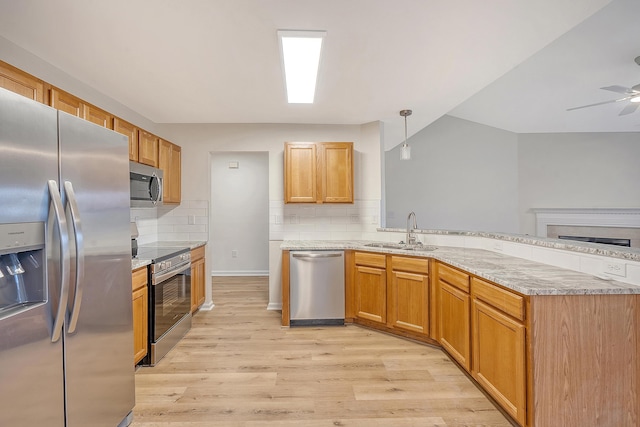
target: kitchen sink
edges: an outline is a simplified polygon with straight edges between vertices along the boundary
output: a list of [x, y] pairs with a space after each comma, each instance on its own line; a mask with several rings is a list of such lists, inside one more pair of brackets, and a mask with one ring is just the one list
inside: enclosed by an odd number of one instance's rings
[[391, 249], [395, 249], [417, 251], [432, 251], [438, 249], [434, 246], [418, 245], [409, 245], [402, 243], [390, 243], [376, 242], [374, 243], [370, 243], [363, 245], [366, 247], [373, 247]]

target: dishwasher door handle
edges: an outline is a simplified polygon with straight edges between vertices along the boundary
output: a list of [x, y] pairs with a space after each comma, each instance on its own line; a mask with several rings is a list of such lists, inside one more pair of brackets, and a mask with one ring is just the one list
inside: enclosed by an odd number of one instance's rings
[[299, 258], [303, 259], [308, 258], [323, 258], [340, 257], [344, 254], [341, 252], [331, 252], [329, 253], [294, 253], [291, 255], [295, 258]]

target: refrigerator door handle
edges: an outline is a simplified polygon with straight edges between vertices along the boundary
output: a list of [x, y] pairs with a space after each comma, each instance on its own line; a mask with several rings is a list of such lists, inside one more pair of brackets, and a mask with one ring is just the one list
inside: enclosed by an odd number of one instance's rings
[[76, 252], [75, 275], [75, 291], [68, 328], [69, 333], [75, 332], [77, 325], [82, 300], [82, 296], [84, 284], [84, 249], [82, 228], [76, 196], [71, 182], [65, 181], [64, 186], [66, 197], [66, 205], [68, 206], [71, 216], [74, 234]]
[[61, 261], [60, 284], [60, 293], [58, 305], [55, 316], [51, 341], [56, 342], [60, 339], [66, 315], [66, 307], [68, 302], [69, 286], [70, 264], [69, 241], [66, 218], [59, 190], [55, 180], [48, 180], [48, 186], [51, 204], [57, 225], [60, 241], [60, 257]]

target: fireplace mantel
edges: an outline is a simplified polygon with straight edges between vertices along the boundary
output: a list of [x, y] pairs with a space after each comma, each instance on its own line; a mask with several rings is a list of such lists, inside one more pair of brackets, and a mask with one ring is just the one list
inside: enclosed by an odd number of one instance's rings
[[536, 235], [539, 237], [547, 237], [547, 225], [553, 225], [605, 227], [640, 228], [640, 208], [535, 208], [531, 210], [536, 214]]

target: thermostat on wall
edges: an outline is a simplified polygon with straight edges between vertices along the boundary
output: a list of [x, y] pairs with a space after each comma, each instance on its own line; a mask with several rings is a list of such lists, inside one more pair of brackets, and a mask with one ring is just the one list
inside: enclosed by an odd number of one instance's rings
[[239, 162], [229, 162], [229, 168], [231, 169], [235, 169], [239, 168]]

